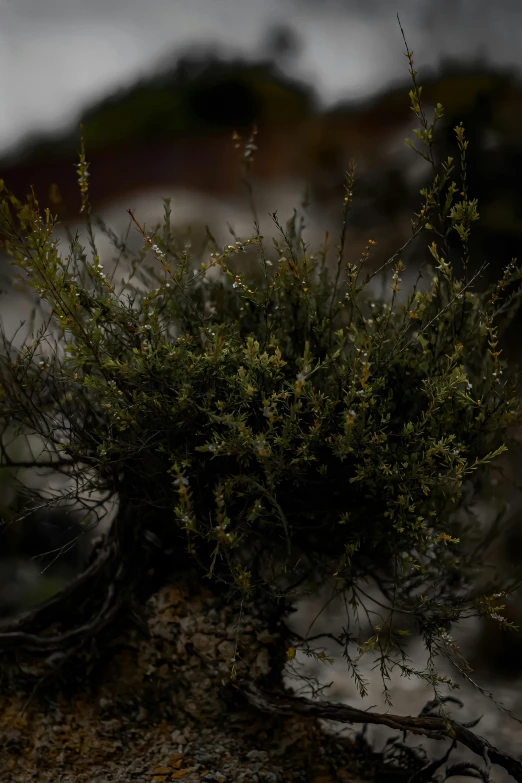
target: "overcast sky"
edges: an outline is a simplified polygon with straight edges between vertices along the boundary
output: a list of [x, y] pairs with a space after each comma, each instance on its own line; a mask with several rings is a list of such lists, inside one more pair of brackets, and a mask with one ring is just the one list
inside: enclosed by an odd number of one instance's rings
[[268, 29], [279, 22], [293, 26], [302, 41], [301, 53], [285, 65], [291, 74], [313, 83], [325, 104], [344, 98], [365, 96], [408, 74], [396, 17], [398, 11], [419, 68], [438, 65], [442, 56], [450, 55], [464, 59], [482, 54], [495, 63], [512, 64], [522, 69], [522, 0], [324, 0], [0, 0], [0, 153], [19, 142], [29, 131], [49, 131], [76, 123], [82, 106], [154, 67], [160, 58], [209, 42], [225, 50], [260, 55]]

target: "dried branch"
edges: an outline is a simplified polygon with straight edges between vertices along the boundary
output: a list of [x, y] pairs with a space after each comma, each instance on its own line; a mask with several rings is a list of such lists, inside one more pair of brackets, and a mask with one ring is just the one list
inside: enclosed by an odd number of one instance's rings
[[262, 711], [286, 714], [294, 712], [303, 715], [345, 723], [358, 723], [383, 725], [396, 730], [425, 736], [431, 739], [443, 739], [451, 737], [452, 732], [455, 739], [476, 754], [504, 768], [518, 783], [522, 783], [522, 762], [499, 750], [483, 738], [475, 734], [458, 722], [438, 717], [419, 717], [377, 713], [361, 710], [344, 704], [321, 701], [312, 701], [305, 698], [279, 693], [270, 693], [262, 690], [253, 683], [241, 685], [241, 690], [252, 705]]

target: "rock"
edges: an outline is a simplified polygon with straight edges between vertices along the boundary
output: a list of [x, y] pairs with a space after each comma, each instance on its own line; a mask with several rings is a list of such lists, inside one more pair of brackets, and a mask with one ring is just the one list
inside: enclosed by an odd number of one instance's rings
[[196, 632], [193, 635], [190, 640], [194, 646], [195, 649], [202, 653], [214, 656], [218, 639], [213, 635]]
[[252, 668], [252, 672], [255, 677], [266, 676], [271, 670], [269, 654], [267, 648], [262, 648], [258, 654], [256, 658], [255, 662]]
[[228, 663], [234, 656], [236, 651], [236, 646], [234, 642], [225, 640], [219, 644], [217, 648], [219, 652], [221, 658], [225, 659]]
[[256, 634], [258, 641], [262, 644], [270, 644], [275, 641], [275, 637], [268, 630], [264, 629]]

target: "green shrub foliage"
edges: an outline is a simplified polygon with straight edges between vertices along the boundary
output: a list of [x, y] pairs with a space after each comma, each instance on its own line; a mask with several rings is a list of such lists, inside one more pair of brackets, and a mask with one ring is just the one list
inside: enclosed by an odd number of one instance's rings
[[[437, 106], [432, 124], [426, 120], [413, 70], [412, 108], [420, 123], [418, 153], [434, 167], [433, 184], [423, 191], [408, 246], [416, 240], [419, 276], [409, 291], [402, 286], [404, 246], [378, 270], [372, 263], [372, 240], [358, 261], [345, 242], [356, 175], [348, 171], [340, 241], [310, 249], [296, 214], [285, 224], [273, 213], [274, 239], [263, 237], [256, 222], [251, 236], [219, 248], [211, 235], [201, 257], [172, 232], [168, 199], [163, 224], [147, 230], [131, 212], [130, 224], [144, 242], [135, 258], [111, 230], [89, 216], [88, 168], [82, 148], [78, 170], [86, 220], [86, 247], [74, 236], [63, 253], [55, 231], [56, 218], [31, 195], [23, 204], [2, 188], [1, 229], [4, 244], [36, 302], [43, 323], [19, 350], [6, 344], [0, 405], [5, 427], [39, 437], [56, 469], [74, 477], [76, 494], [105, 493], [149, 516], [155, 537], [184, 547], [200, 563], [202, 574], [226, 581], [254, 601], [259, 593], [294, 598], [331, 580], [355, 610], [364, 600], [367, 581], [374, 577], [382, 588], [383, 608], [415, 620], [431, 653], [452, 651], [451, 625], [465, 615], [490, 613], [500, 619], [497, 593], [477, 590], [483, 532], [470, 507], [489, 463], [503, 451], [510, 428], [519, 420], [518, 377], [506, 370], [498, 336], [519, 302], [512, 283], [521, 276], [515, 261], [509, 263], [500, 282], [484, 291], [467, 255], [467, 240], [479, 206], [467, 196], [464, 128], [455, 128], [460, 160], [433, 161], [432, 132], [443, 107]], [[365, 644], [346, 633], [346, 657], [351, 642], [378, 652], [384, 661], [401, 648], [401, 633], [385, 621]], [[112, 239], [121, 261], [104, 270], [96, 244], [96, 225]], [[455, 278], [446, 239], [454, 232], [460, 237], [465, 278]], [[387, 293], [377, 297], [375, 282], [387, 274]], [[253, 152], [252, 139], [244, 151], [247, 166]]]

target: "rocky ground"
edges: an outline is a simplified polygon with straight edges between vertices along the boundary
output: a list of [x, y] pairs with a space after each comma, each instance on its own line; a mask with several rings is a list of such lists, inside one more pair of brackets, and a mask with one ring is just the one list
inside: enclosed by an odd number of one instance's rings
[[3, 783], [163, 783], [174, 780], [222, 783], [277, 783], [287, 781], [322, 783], [374, 779], [379, 768], [383, 777], [387, 769], [361, 738], [357, 741], [323, 730], [314, 719], [298, 717], [283, 718], [260, 714], [237, 697], [237, 704], [231, 704], [230, 673], [238, 644], [238, 683], [248, 668], [249, 675], [258, 676], [268, 673], [274, 639], [255, 618], [245, 617], [238, 631], [232, 606], [218, 605], [210, 592], [200, 590], [192, 594], [182, 582], [162, 589], [147, 605], [146, 631], [136, 629], [116, 639], [100, 667], [90, 661], [91, 651], [85, 651], [75, 673], [69, 662], [68, 688], [61, 679], [40, 679], [40, 672], [27, 662], [20, 662], [31, 681], [7, 697], [5, 686], [0, 697], [0, 778]]

